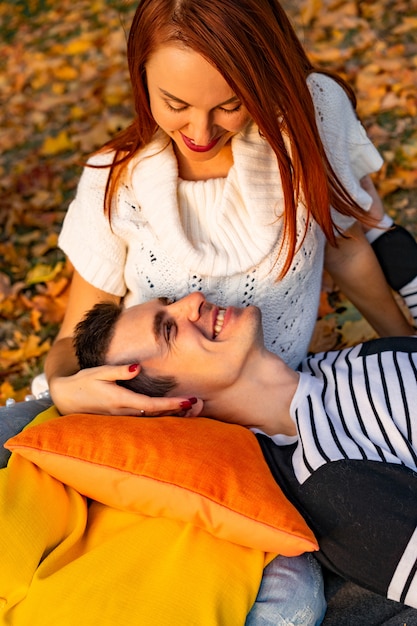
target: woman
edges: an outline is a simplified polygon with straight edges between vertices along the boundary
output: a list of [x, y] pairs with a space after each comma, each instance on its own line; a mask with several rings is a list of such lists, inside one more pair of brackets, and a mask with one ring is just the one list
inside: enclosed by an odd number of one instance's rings
[[128, 306], [162, 294], [176, 299], [198, 288], [219, 303], [256, 304], [263, 310], [267, 346], [295, 367], [305, 355], [315, 321], [323, 262], [341, 287], [381, 335], [414, 333], [393, 300], [378, 264], [356, 220], [375, 225], [365, 212], [371, 206], [369, 173], [379, 168], [382, 160], [365, 135], [353, 109], [354, 98], [342, 81], [313, 70], [280, 4], [273, 0], [185, 2], [146, 0], [139, 4], [129, 35], [128, 59], [136, 112], [135, 121], [89, 162], [65, 221], [59, 243], [76, 268], [68, 307], [58, 338], [46, 361], [46, 373], [54, 402], [62, 413], [80, 409], [110, 413], [129, 413], [140, 408], [152, 414], [187, 408], [187, 397], [168, 401], [140, 398], [116, 388], [113, 380], [135, 376], [135, 371], [107, 369], [79, 373], [72, 346], [73, 329], [91, 304], [110, 297]]

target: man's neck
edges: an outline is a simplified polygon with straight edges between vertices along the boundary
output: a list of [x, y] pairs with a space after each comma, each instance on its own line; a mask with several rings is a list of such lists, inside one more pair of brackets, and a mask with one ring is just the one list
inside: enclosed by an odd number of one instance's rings
[[269, 352], [265, 352], [239, 380], [238, 384], [219, 398], [204, 403], [208, 416], [253, 428], [257, 428], [271, 436], [277, 434], [296, 435], [295, 425], [290, 416], [290, 406], [299, 381], [299, 374], [290, 368], [277, 356]]

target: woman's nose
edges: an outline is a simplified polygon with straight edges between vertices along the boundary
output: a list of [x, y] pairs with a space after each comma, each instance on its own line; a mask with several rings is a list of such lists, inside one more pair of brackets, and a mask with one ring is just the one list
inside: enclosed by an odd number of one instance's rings
[[189, 126], [189, 134], [191, 139], [193, 139], [194, 143], [199, 146], [204, 146], [208, 145], [213, 138], [214, 134], [210, 116], [204, 113], [195, 113], [190, 121]]

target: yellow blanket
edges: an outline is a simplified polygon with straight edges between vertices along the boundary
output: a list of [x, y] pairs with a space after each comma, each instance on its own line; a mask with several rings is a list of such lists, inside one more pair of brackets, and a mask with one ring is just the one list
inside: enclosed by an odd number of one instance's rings
[[[272, 558], [270, 554], [221, 539], [189, 523], [117, 509], [86, 498], [19, 454], [13, 454], [6, 469], [0, 469], [0, 620], [3, 625], [24, 626], [242, 626], [256, 597], [265, 564]], [[35, 420], [41, 423], [49, 419], [53, 413], [47, 412]]]
[[16, 626], [177, 626], [242, 626], [256, 596], [265, 563], [265, 553], [218, 539], [210, 534], [189, 524], [122, 511], [86, 499], [19, 455], [14, 453], [7, 468], [0, 470], [0, 588], [1, 624]]
[[318, 548], [310, 529], [273, 480], [254, 435], [242, 427], [199, 418], [174, 418], [144, 419], [83, 415], [60, 417], [53, 408], [39, 415], [27, 429], [5, 445], [15, 450], [6, 469], [0, 469], [0, 624], [16, 626], [243, 626], [256, 597], [265, 565], [278, 553], [293, 555]]

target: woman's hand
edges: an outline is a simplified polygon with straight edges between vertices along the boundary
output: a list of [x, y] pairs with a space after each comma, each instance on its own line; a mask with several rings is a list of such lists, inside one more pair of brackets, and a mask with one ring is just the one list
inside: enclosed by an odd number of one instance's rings
[[202, 403], [194, 398], [178, 397], [167, 397], [155, 398], [133, 392], [116, 384], [116, 380], [129, 380], [135, 377], [140, 370], [140, 366], [135, 363], [130, 366], [125, 365], [117, 366], [108, 365], [81, 370], [74, 374], [69, 376], [52, 377], [49, 383], [51, 396], [59, 412], [63, 415], [73, 413], [88, 413], [112, 415], [128, 415], [146, 417], [169, 415], [188, 416], [195, 415], [202, 410]]
[[74, 270], [68, 304], [62, 326], [45, 362], [45, 373], [48, 381], [50, 394], [59, 412], [65, 414], [77, 412], [116, 415], [152, 416], [171, 415], [197, 415], [202, 409], [203, 405], [200, 400], [193, 404], [188, 397], [171, 397], [157, 398], [145, 396], [124, 388], [116, 384], [116, 380], [128, 380], [134, 378], [140, 370], [140, 365], [103, 366], [79, 371], [79, 365], [74, 351], [73, 338], [75, 327], [89, 309], [99, 302], [106, 301], [119, 302], [120, 298], [95, 288], [85, 280]]

